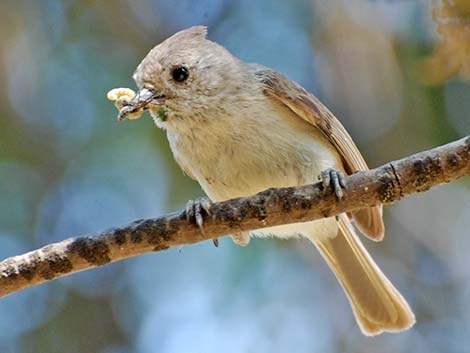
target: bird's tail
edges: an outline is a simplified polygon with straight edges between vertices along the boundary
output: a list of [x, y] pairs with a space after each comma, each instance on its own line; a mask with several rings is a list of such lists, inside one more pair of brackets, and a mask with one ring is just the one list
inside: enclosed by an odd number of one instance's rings
[[359, 326], [365, 335], [371, 336], [386, 332], [396, 332], [408, 329], [415, 323], [415, 317], [407, 302], [386, 277], [372, 259], [358, 238], [349, 220], [344, 214], [339, 217], [339, 225], [337, 237], [316, 241], [315, 244], [335, 274], [347, 294]]

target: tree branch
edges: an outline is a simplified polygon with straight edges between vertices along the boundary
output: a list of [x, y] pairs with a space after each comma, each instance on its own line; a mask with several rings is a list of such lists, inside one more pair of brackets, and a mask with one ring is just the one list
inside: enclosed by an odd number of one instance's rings
[[337, 200], [332, 189], [323, 191], [320, 183], [312, 185], [266, 190], [251, 197], [235, 199], [213, 204], [210, 216], [205, 217], [204, 222], [205, 235], [201, 233], [196, 225], [187, 223], [185, 211], [179, 211], [156, 218], [137, 220], [126, 226], [107, 230], [92, 236], [73, 238], [49, 245], [25, 254], [12, 257], [0, 262], [0, 297], [62, 276], [152, 251], [164, 250], [177, 245], [190, 244], [245, 230], [255, 229], [289, 223], [310, 221], [368, 207], [382, 203], [390, 204], [410, 194], [427, 191], [431, 187], [470, 175], [470, 135], [462, 139], [434, 149], [416, 154], [369, 171], [356, 173], [346, 178], [346, 187], [343, 200]]

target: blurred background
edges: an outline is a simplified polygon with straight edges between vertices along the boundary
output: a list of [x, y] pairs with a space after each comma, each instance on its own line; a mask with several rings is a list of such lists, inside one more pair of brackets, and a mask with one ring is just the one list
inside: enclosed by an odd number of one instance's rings
[[[98, 1], [90, 0], [0, 0], [0, 259], [73, 236], [96, 232], [104, 228], [182, 208], [187, 200], [203, 194], [197, 183], [184, 176], [172, 158], [164, 132], [156, 129], [148, 115], [136, 121], [116, 122], [116, 110], [105, 96], [110, 87], [135, 87], [131, 77], [138, 63], [153, 46], [180, 29], [199, 24], [209, 25], [209, 36], [243, 59], [274, 68], [302, 84], [326, 103], [349, 130], [372, 167], [464, 136], [470, 132], [470, 53], [469, 2], [464, 0], [444, 1], [377, 0], [373, 1], [322, 0], [133, 0]], [[406, 333], [367, 338], [360, 333], [343, 291], [313, 246], [306, 241], [255, 240], [246, 248], [237, 247], [228, 239], [222, 239], [218, 249], [208, 242], [137, 257], [61, 279], [0, 299], [0, 352], [102, 353], [199, 352], [427, 352], [470, 352], [470, 184], [468, 178], [404, 200], [385, 209], [386, 239], [378, 244], [363, 240], [377, 262], [409, 301], [417, 316], [417, 325]]]

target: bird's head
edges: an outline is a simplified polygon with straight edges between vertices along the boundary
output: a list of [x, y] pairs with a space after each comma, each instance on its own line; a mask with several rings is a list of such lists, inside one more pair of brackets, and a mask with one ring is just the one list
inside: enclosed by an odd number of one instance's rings
[[190, 120], [195, 122], [207, 115], [207, 109], [223, 105], [221, 101], [233, 94], [233, 89], [240, 89], [240, 85], [232, 83], [242, 76], [241, 62], [224, 48], [206, 38], [207, 30], [205, 26], [196, 26], [179, 32], [162, 42], [151, 50], [138, 66], [133, 77], [139, 89], [137, 96], [137, 104], [148, 109], [159, 127], [168, 128], [173, 125]]

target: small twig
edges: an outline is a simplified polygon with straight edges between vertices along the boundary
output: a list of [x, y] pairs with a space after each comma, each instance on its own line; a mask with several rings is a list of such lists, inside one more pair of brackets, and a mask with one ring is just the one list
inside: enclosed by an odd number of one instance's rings
[[197, 225], [187, 223], [184, 210], [157, 218], [137, 220], [126, 226], [108, 230], [96, 235], [68, 239], [25, 254], [9, 258], [0, 263], [0, 296], [4, 296], [29, 287], [66, 275], [148, 252], [167, 249], [173, 246], [194, 243], [219, 237], [224, 234], [236, 233], [241, 231], [296, 222], [310, 221], [372, 206], [381, 203], [388, 204], [414, 193], [426, 191], [433, 186], [451, 181], [470, 175], [470, 136], [455, 142], [396, 161], [366, 172], [359, 172], [346, 178], [346, 187], [343, 198], [339, 202], [331, 189], [324, 194], [320, 184], [267, 190], [251, 197], [230, 200], [214, 204], [211, 208], [211, 215], [204, 219], [205, 235], [201, 233]]

